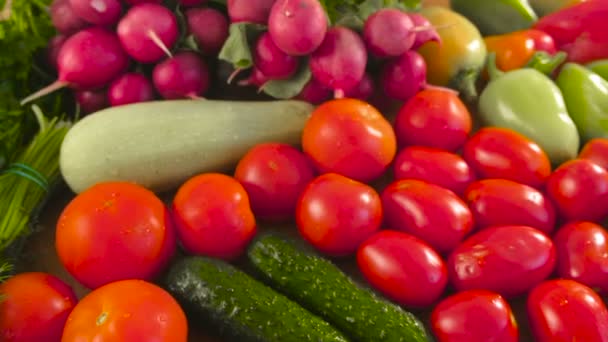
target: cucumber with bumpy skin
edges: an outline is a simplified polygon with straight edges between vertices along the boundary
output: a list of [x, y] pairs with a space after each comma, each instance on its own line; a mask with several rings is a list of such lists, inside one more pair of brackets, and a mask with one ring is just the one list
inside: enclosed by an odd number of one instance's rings
[[173, 265], [170, 270], [165, 282], [167, 290], [183, 305], [187, 312], [199, 316], [222, 336], [232, 341], [245, 342], [251, 341], [258, 342], [307, 342], [344, 342], [349, 341], [344, 335], [331, 325], [281, 294], [275, 291], [224, 261], [197, 256], [184, 258]]
[[342, 331], [355, 341], [378, 342], [384, 341], [421, 342], [431, 340], [422, 323], [411, 313], [394, 304], [382, 299], [371, 291], [356, 284], [336, 266], [328, 260], [311, 252], [301, 250], [293, 243], [272, 234], [267, 234], [253, 242], [248, 252], [248, 257], [254, 267], [271, 286], [327, 321]]

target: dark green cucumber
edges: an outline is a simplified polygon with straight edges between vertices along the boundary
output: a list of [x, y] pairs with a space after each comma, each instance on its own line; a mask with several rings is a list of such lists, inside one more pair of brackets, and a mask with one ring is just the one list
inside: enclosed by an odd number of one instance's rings
[[299, 248], [295, 243], [270, 234], [258, 238], [249, 248], [248, 257], [254, 267], [268, 284], [335, 326], [356, 341], [376, 342], [385, 341], [422, 342], [431, 340], [420, 320], [411, 313], [377, 295], [372, 291], [357, 284], [327, 259]]
[[267, 341], [271, 342], [306, 341], [322, 342], [327, 341], [343, 342], [350, 340], [328, 323], [291, 300], [224, 261], [202, 257], [187, 257], [172, 265], [165, 282], [167, 290], [182, 304], [188, 313], [195, 315], [221, 336], [232, 341]]

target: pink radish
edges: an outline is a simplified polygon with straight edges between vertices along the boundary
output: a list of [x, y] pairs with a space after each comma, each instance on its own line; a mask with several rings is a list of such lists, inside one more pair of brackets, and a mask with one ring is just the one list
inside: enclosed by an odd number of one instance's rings
[[373, 80], [369, 74], [365, 73], [363, 77], [359, 83], [356, 87], [352, 88], [345, 93], [345, 97], [358, 99], [363, 100], [368, 100], [372, 95], [374, 91], [374, 84]]
[[119, 20], [122, 13], [122, 6], [120, 0], [70, 0], [70, 4], [76, 14], [87, 22], [97, 25], [110, 25], [114, 24]]
[[398, 56], [404, 53], [410, 49], [414, 43], [416, 34], [414, 30], [414, 23], [406, 13], [398, 9], [390, 8], [379, 10], [369, 16], [365, 22], [363, 32], [364, 40], [372, 54], [381, 58]]
[[117, 28], [117, 33], [121, 43], [126, 52], [135, 60], [144, 63], [151, 63], [158, 62], [166, 56], [171, 56], [170, 50], [178, 40], [179, 36], [179, 29], [176, 16], [170, 10], [163, 6], [151, 3], [146, 3], [133, 6], [119, 22]]
[[426, 63], [421, 55], [414, 51], [409, 51], [401, 56], [387, 62], [382, 69], [380, 82], [385, 93], [392, 98], [403, 101], [407, 101], [419, 91], [426, 86]]
[[261, 92], [261, 88], [264, 84], [270, 80], [267, 76], [262, 73], [258, 68], [254, 66], [252, 69], [250, 76], [246, 79], [238, 82], [238, 85], [243, 86], [254, 86], [258, 87], [258, 92]]
[[193, 8], [187, 10], [185, 14], [189, 33], [192, 34], [202, 54], [210, 55], [217, 54], [221, 49], [229, 34], [229, 24], [227, 18], [220, 11], [210, 8]]
[[415, 13], [409, 13], [410, 18], [418, 30], [416, 31], [414, 43], [411, 48], [413, 49], [417, 49], [425, 43], [429, 41], [435, 41], [440, 43], [441, 39], [438, 33], [427, 18], [422, 15]]
[[108, 89], [108, 95], [110, 106], [118, 106], [133, 103], [150, 101], [155, 98], [154, 88], [150, 80], [140, 73], [127, 73], [112, 82]]
[[106, 89], [102, 89], [98, 90], [78, 90], [74, 92], [74, 94], [76, 101], [80, 107], [81, 111], [86, 114], [92, 113], [109, 107], [107, 93]]
[[50, 39], [47, 45], [46, 53], [47, 59], [48, 64], [55, 70], [57, 70], [57, 60], [59, 52], [64, 43], [66, 42], [69, 37], [65, 35], [57, 35]]
[[76, 88], [92, 89], [104, 86], [126, 70], [129, 64], [129, 58], [122, 48], [116, 35], [109, 30], [99, 27], [90, 27], [71, 36], [63, 45], [59, 51], [57, 59], [58, 78], [55, 82], [22, 100], [22, 105], [64, 87], [69, 86]]
[[268, 28], [273, 41], [282, 50], [286, 53], [293, 56], [300, 56], [310, 54], [320, 46], [326, 34], [328, 26], [328, 19], [322, 6], [318, 0], [277, 0], [272, 7], [270, 13], [268, 21]]
[[50, 15], [53, 25], [59, 33], [67, 35], [73, 34], [89, 25], [89, 24], [77, 15], [71, 5], [69, 0], [54, 0], [50, 7]]
[[160, 95], [165, 99], [194, 98], [201, 96], [208, 90], [210, 83], [210, 76], [207, 66], [200, 56], [193, 52], [181, 52], [157, 65], [153, 71], [153, 82]]
[[269, 14], [272, 6], [276, 0], [227, 0], [227, 6], [228, 14], [231, 22], [234, 23], [244, 22], [255, 23], [265, 25], [268, 23]]
[[296, 96], [296, 99], [302, 100], [314, 104], [319, 104], [326, 101], [330, 99], [332, 94], [330, 89], [323, 86], [317, 81], [312, 77], [307, 84], [303, 88], [299, 95]]
[[151, 3], [160, 4], [164, 1], [162, 0], [125, 0], [127, 4], [132, 5], [130, 6], [146, 3]]
[[254, 50], [254, 64], [260, 71], [270, 79], [283, 79], [291, 77], [297, 70], [298, 66], [298, 61], [297, 57], [288, 55], [276, 46], [268, 32], [264, 32], [257, 40]]
[[330, 29], [327, 34], [320, 47], [311, 55], [309, 63], [312, 74], [321, 84], [333, 90], [336, 98], [343, 97], [345, 93], [359, 84], [364, 76], [365, 70], [367, 63], [367, 52], [363, 41], [357, 33], [345, 27], [336, 26]]
[[185, 7], [190, 7], [202, 5], [206, 3], [208, 1], [206, 0], [178, 0], [179, 4]]

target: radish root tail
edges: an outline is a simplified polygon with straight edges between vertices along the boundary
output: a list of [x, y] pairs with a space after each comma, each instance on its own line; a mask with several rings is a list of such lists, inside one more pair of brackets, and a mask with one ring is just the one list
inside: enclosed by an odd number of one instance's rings
[[147, 33], [148, 37], [170, 58], [174, 57], [173, 56], [173, 55], [166, 45], [164, 44], [158, 35], [154, 31], [150, 30]]
[[69, 83], [62, 81], [57, 81], [53, 83], [44, 88], [43, 88], [21, 100], [20, 105], [22, 106], [31, 102], [37, 99], [45, 96], [51, 93], [61, 89], [69, 85], [67, 84]]

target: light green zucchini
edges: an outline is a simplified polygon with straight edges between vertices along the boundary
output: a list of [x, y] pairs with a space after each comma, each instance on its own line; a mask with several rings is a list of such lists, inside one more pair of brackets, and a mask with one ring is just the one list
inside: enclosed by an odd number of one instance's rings
[[302, 129], [315, 106], [299, 101], [259, 101], [173, 100], [141, 103], [110, 108], [89, 115], [75, 124], [64, 139], [60, 154], [60, 168], [67, 185], [77, 194], [99, 182], [110, 181], [131, 181], [157, 192], [172, 190], [194, 175], [205, 172], [220, 172], [233, 167], [250, 148], [259, 143], [278, 142], [296, 145], [300, 143]]

